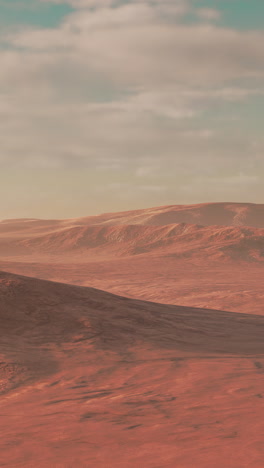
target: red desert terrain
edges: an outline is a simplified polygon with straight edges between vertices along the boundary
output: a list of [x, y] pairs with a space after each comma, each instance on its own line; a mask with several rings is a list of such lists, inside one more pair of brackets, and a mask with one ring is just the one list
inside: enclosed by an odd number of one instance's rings
[[257, 314], [263, 314], [264, 234], [264, 205], [243, 203], [211, 203], [186, 206], [168, 206], [148, 209], [63, 220], [45, 220], [29, 219], [0, 221], [0, 269], [10, 272], [78, 285], [93, 287], [129, 297], [165, 303]]
[[[0, 268], [10, 273], [0, 273], [1, 360], [0, 365], [1, 415], [2, 420], [0, 466], [31, 468], [117, 468], [194, 468], [262, 468], [264, 456], [263, 439], [264, 423], [264, 319], [263, 315], [264, 205], [219, 203], [187, 206], [172, 206], [64, 220], [17, 219], [0, 222]], [[11, 273], [23, 274], [34, 278], [25, 278]]]
[[0, 305], [1, 339], [0, 343], [1, 415], [0, 466], [32, 468], [106, 468], [133, 468], [137, 466], [147, 468], [262, 468], [264, 457], [263, 433], [264, 429], [264, 316], [158, 304], [120, 297], [95, 289], [56, 283], [0, 272]]

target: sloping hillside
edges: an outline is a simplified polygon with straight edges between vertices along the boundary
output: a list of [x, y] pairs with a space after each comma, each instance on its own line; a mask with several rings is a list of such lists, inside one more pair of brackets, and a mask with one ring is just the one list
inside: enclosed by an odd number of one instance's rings
[[0, 223], [0, 234], [8, 233], [13, 236], [17, 233], [22, 234], [28, 232], [35, 234], [46, 233], [65, 227], [100, 225], [129, 225], [134, 224], [162, 226], [163, 225], [184, 223], [191, 224], [197, 224], [207, 226], [213, 225], [236, 226], [248, 226], [260, 228], [264, 228], [264, 204], [238, 203], [203, 203], [205, 204], [185, 205], [174, 205], [158, 207], [114, 213], [107, 213], [94, 216], [61, 220], [18, 219], [14, 220], [5, 220]]
[[89, 217], [64, 220], [40, 220], [32, 219], [10, 220], [0, 222], [0, 257], [14, 257], [26, 255], [67, 254], [71, 252], [75, 255], [80, 254], [88, 259], [92, 256], [106, 257], [127, 256], [148, 253], [169, 253], [187, 258], [195, 256], [202, 256], [219, 259], [231, 258], [256, 261], [263, 259], [264, 205], [244, 204], [213, 203], [199, 205], [169, 206], [119, 213], [112, 213]]
[[[19, 336], [37, 344], [44, 344], [50, 342], [71, 341], [75, 335], [82, 334], [84, 340], [95, 339], [105, 349], [118, 350], [140, 342], [163, 348], [200, 353], [211, 353], [248, 354], [264, 352], [263, 330], [264, 322], [264, 317], [246, 315], [223, 312], [173, 306], [163, 305], [124, 298], [91, 288], [86, 288], [57, 283], [0, 272], [0, 307], [1, 333], [3, 338]], [[239, 334], [236, 333], [239, 326]]]
[[1, 437], [1, 465], [19, 468], [56, 466], [60, 467], [91, 466], [98, 468], [119, 466], [131, 468], [135, 466], [176, 468], [192, 468], [194, 459], [198, 468], [224, 467], [235, 468], [246, 466], [261, 468], [263, 459], [263, 419], [264, 317], [209, 310], [170, 306], [127, 299], [89, 288], [83, 288], [1, 273], [0, 284], [1, 421], [4, 428]]
[[264, 228], [264, 204], [236, 203], [203, 203], [205, 204], [185, 205], [174, 205], [117, 213], [110, 213], [97, 216], [76, 219], [74, 222], [85, 224], [133, 224], [156, 225], [162, 225], [184, 223], [205, 225], [248, 226], [260, 228]]
[[236, 227], [204, 226], [186, 224], [182, 223], [163, 226], [130, 225], [110, 226], [82, 226], [67, 228], [42, 236], [32, 236], [22, 240], [8, 241], [4, 245], [2, 239], [2, 249], [3, 255], [32, 254], [38, 255], [49, 254], [65, 255], [72, 254], [76, 256], [81, 253], [83, 259], [91, 257], [103, 257], [130, 256], [149, 253], [161, 255], [174, 255], [187, 258], [193, 257], [220, 258], [234, 258], [238, 260], [249, 260], [260, 261], [264, 259], [264, 229]]

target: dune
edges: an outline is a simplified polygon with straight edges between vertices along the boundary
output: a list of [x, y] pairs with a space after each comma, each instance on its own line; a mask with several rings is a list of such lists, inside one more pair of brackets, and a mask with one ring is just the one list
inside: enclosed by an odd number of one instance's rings
[[124, 298], [98, 290], [39, 280], [1, 272], [0, 277], [1, 366], [1, 419], [4, 430], [1, 435], [1, 466], [44, 468], [48, 466], [67, 467], [77, 466], [110, 467], [143, 467], [189, 468], [194, 466], [206, 468], [263, 466], [263, 421], [264, 317], [219, 311], [165, 305]]

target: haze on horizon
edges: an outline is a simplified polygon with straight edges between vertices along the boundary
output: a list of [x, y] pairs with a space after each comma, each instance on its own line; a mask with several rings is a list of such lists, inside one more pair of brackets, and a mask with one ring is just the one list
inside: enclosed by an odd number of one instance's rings
[[65, 218], [161, 205], [226, 201], [264, 203], [264, 138], [261, 124], [264, 100], [264, 71], [263, 26], [264, 4], [257, 0], [16, 0], [0, 0], [0, 111], [1, 127], [0, 178], [0, 219], [24, 217]]

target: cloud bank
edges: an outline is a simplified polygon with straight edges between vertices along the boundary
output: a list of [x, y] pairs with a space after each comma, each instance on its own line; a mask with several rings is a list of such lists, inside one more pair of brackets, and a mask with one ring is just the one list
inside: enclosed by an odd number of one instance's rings
[[[187, 192], [198, 173], [202, 185], [208, 180], [215, 180], [215, 187], [230, 187], [229, 180], [241, 191], [241, 182], [246, 176], [245, 190], [250, 191], [264, 169], [259, 155], [263, 152], [264, 142], [260, 130], [251, 123], [258, 119], [257, 111], [247, 112], [247, 106], [253, 109], [254, 100], [263, 100], [264, 51], [263, 47], [264, 31], [240, 31], [218, 25], [220, 12], [212, 8], [197, 8], [197, 2], [178, 0], [143, 0], [123, 2], [116, 0], [68, 0], [75, 11], [63, 18], [58, 28], [35, 28], [29, 25], [5, 30], [0, 37], [0, 97], [1, 143], [0, 168], [90, 168], [119, 167], [133, 175], [135, 180], [146, 170], [148, 175], [143, 187], [158, 187], [151, 189], [159, 193], [159, 187], [166, 186], [166, 171], [174, 174], [180, 190]], [[67, 2], [53, 0], [54, 4]]]

